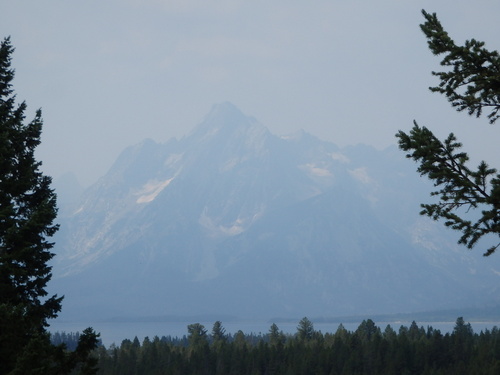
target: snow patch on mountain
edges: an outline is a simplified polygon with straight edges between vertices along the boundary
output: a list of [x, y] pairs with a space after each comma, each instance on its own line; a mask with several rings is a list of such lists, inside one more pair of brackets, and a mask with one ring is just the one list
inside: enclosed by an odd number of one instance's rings
[[207, 231], [210, 237], [214, 238], [237, 235], [241, 233], [246, 229], [248, 220], [239, 217], [230, 225], [225, 226], [221, 224], [218, 224], [216, 219], [209, 217], [205, 209], [200, 216], [199, 220], [199, 224]]
[[342, 163], [346, 164], [350, 162], [350, 159], [346, 156], [343, 154], [339, 152], [334, 152], [330, 154], [330, 155], [333, 160], [338, 161]]
[[75, 215], [83, 211], [84, 207], [82, 206], [78, 208], [73, 214], [74, 215]]
[[328, 169], [320, 167], [313, 163], [309, 163], [298, 167], [307, 171], [309, 174], [320, 177], [325, 177], [332, 176], [332, 174]]
[[220, 172], [226, 172], [230, 171], [240, 162], [240, 158], [231, 158], [225, 162], [220, 168]]
[[349, 170], [350, 175], [353, 177], [357, 180], [364, 184], [370, 184], [374, 182], [374, 181], [368, 174], [366, 167], [361, 167], [353, 170]]
[[225, 225], [222, 223], [220, 218], [209, 216], [207, 207], [205, 207], [198, 220], [198, 222], [206, 232], [210, 238], [232, 237], [240, 234], [247, 230], [255, 221], [262, 217], [266, 210], [264, 206], [260, 206], [253, 214], [246, 214], [248, 215], [241, 214], [233, 221]]
[[177, 163], [181, 161], [184, 154], [182, 153], [178, 154], [170, 154], [166, 160], [165, 161], [164, 165], [167, 167], [171, 167], [175, 165]]
[[135, 202], [139, 204], [152, 202], [164, 188], [168, 186], [173, 179], [171, 178], [163, 181], [153, 180], [148, 181], [145, 185], [143, 185], [140, 191], [135, 194], [135, 195], [139, 196]]

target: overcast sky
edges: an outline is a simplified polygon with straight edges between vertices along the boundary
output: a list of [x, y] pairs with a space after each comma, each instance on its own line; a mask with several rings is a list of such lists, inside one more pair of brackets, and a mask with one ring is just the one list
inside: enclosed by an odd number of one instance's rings
[[302, 129], [341, 146], [360, 143], [370, 144], [380, 149], [396, 143], [394, 135], [399, 129], [409, 130], [414, 119], [443, 136], [453, 131], [476, 158], [483, 158], [500, 168], [500, 124], [491, 127], [485, 119], [476, 120], [463, 113], [456, 113], [442, 96], [428, 92], [427, 88], [437, 82], [430, 72], [439, 69], [439, 59], [431, 55], [418, 25], [422, 22], [421, 9], [437, 13], [445, 28], [457, 42], [472, 38], [486, 41], [489, 48], [500, 50], [500, 2], [448, 0], [432, 1], [400, 0], [358, 1], [354, 0], [276, 1], [145, 0], [25, 1], [3, 1], [0, 7], [0, 37], [10, 36], [16, 50], [12, 61], [17, 74], [13, 84], [19, 100], [26, 100], [28, 105], [27, 119], [31, 119], [36, 109], [43, 108], [44, 131], [38, 157], [43, 161], [45, 171], [55, 177], [72, 170], [83, 184], [88, 185], [104, 174], [124, 148], [148, 138], [161, 142], [186, 135], [210, 110], [213, 104], [228, 100], [280, 136]]

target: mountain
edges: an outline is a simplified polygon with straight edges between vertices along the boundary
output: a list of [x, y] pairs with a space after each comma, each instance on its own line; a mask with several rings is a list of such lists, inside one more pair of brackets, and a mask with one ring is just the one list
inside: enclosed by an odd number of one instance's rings
[[483, 306], [498, 303], [499, 262], [495, 257], [483, 258], [480, 251], [470, 252], [456, 244], [456, 234], [418, 214], [420, 202], [427, 201], [431, 186], [415, 173], [415, 167], [395, 146], [382, 151], [362, 145], [341, 149], [302, 131], [288, 136], [276, 136], [253, 118], [245, 115], [230, 103], [218, 104], [188, 136], [161, 144], [148, 140], [125, 149], [105, 176], [83, 193], [81, 201], [71, 213], [60, 217], [61, 229], [56, 239], [53, 289], [66, 295], [63, 316], [75, 319], [86, 317], [222, 316], [255, 318], [381, 314]]
[[65, 217], [73, 212], [84, 190], [74, 173], [68, 172], [53, 180], [53, 187], [57, 193], [57, 201], [59, 209], [59, 215]]

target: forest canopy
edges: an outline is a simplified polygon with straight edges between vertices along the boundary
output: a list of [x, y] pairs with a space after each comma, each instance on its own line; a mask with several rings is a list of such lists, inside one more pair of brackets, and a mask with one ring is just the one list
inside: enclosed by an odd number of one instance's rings
[[285, 334], [274, 323], [266, 334], [245, 334], [241, 331], [231, 334], [226, 334], [221, 322], [215, 322], [211, 335], [203, 325], [196, 323], [189, 326], [188, 335], [180, 338], [164, 337], [145, 337], [141, 344], [138, 338], [123, 340], [119, 347], [113, 344], [108, 348], [102, 346], [97, 350], [99, 374], [239, 374], [291, 374], [337, 375], [358, 374], [380, 375], [421, 374], [427, 375], [500, 374], [500, 332], [497, 327], [477, 333], [460, 317], [456, 321], [452, 332], [443, 334], [440, 330], [429, 327], [425, 328], [412, 321], [410, 326], [394, 328], [389, 325], [382, 329], [369, 319], [362, 322], [355, 331], [348, 331], [341, 323], [335, 333], [323, 333], [314, 329], [313, 323], [305, 317], [299, 324], [295, 334]]

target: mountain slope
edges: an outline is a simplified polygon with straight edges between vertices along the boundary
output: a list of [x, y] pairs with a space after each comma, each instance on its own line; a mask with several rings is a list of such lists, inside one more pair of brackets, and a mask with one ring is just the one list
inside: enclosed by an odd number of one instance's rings
[[124, 150], [107, 174], [85, 192], [77, 211], [62, 219], [62, 229], [57, 240], [54, 288], [66, 294], [65, 311], [66, 316], [132, 316], [222, 314], [266, 318], [273, 316], [327, 316], [351, 314], [407, 312], [467, 306], [480, 306], [495, 299], [500, 267], [495, 258], [485, 260], [475, 253], [456, 246], [453, 234], [436, 224], [418, 216], [419, 202], [426, 199], [430, 187], [416, 175], [411, 164], [394, 147], [381, 152], [365, 145], [342, 149], [302, 132], [286, 137], [275, 136], [253, 118], [244, 115], [229, 102], [214, 107], [202, 122], [186, 137], [161, 144], [148, 140]]

